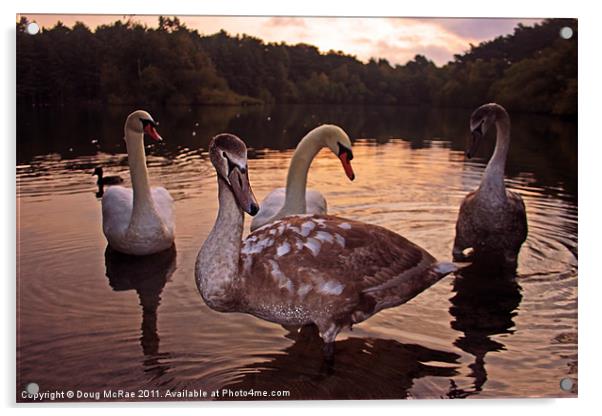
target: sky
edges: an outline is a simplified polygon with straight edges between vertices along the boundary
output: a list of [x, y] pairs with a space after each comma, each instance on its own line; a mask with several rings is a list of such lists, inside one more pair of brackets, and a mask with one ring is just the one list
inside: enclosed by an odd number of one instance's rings
[[[223, 29], [232, 35], [245, 34], [257, 37], [267, 42], [305, 43], [317, 46], [323, 52], [333, 50], [352, 55], [365, 62], [372, 58], [385, 58], [392, 64], [404, 64], [417, 54], [421, 54], [432, 60], [438, 65], [442, 65], [453, 59], [453, 55], [467, 51], [471, 43], [476, 44], [500, 35], [510, 34], [518, 23], [533, 25], [541, 19], [476, 18], [442, 18], [344, 17], [249, 17], [227, 16], [179, 16], [181, 22], [205, 35], [213, 34]], [[25, 14], [29, 21], [34, 21], [43, 27], [53, 27], [59, 20], [70, 27], [77, 21], [81, 21], [91, 28], [129, 18], [152, 27], [157, 27], [157, 16], [141, 15], [45, 15]]]

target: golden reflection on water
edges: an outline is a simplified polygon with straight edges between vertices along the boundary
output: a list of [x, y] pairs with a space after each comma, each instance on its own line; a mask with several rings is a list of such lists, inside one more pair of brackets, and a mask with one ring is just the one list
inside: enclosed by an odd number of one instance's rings
[[[216, 178], [204, 151], [182, 148], [173, 157], [149, 156], [149, 169], [153, 184], [167, 187], [176, 200], [176, 252], [157, 265], [135, 267], [106, 253], [106, 244], [101, 229], [100, 205], [91, 171], [95, 165], [104, 165], [106, 174], [120, 174], [130, 186], [124, 155], [99, 155], [66, 160], [56, 157], [41, 157], [17, 168], [18, 200], [18, 386], [35, 380], [43, 389], [158, 388], [242, 388], [291, 389], [291, 399], [316, 398], [405, 398], [529, 396], [568, 396], [557, 388], [562, 377], [576, 377], [577, 357], [577, 210], [574, 199], [563, 197], [564, 190], [543, 188], [529, 172], [514, 175], [506, 182], [526, 200], [531, 231], [520, 255], [517, 275], [493, 276], [489, 270], [470, 270], [457, 277], [448, 277], [407, 304], [383, 312], [338, 337], [336, 370], [330, 375], [320, 372], [319, 347], [311, 330], [292, 340], [281, 327], [242, 314], [221, 314], [208, 309], [198, 294], [192, 277], [196, 255], [213, 224], [217, 208]], [[338, 160], [324, 149], [313, 162], [307, 185], [324, 192], [331, 213], [388, 227], [420, 245], [442, 260], [450, 258], [457, 210], [464, 195], [477, 186], [484, 167], [482, 162], [465, 162], [461, 154], [444, 141], [431, 141], [416, 149], [409, 141], [391, 140], [381, 144], [359, 139], [354, 146], [356, 181], [348, 181]], [[291, 151], [250, 150], [250, 181], [259, 201], [275, 187], [284, 185]], [[155, 281], [136, 276], [154, 274]]]

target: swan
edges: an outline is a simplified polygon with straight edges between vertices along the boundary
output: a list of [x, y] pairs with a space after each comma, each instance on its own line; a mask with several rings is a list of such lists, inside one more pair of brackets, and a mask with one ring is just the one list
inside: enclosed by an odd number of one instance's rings
[[103, 173], [103, 168], [101, 167], [96, 167], [92, 175], [93, 176], [98, 176], [97, 183], [99, 187], [106, 185], [110, 185], [119, 184], [123, 183], [123, 179], [119, 176], [104, 176]]
[[317, 154], [323, 147], [327, 147], [340, 159], [345, 172], [348, 178], [353, 181], [355, 177], [350, 161], [353, 159], [352, 146], [350, 139], [343, 129], [335, 125], [321, 125], [310, 131], [299, 143], [292, 157], [288, 171], [286, 188], [277, 188], [267, 195], [261, 203], [259, 213], [252, 219], [250, 230], [254, 231], [264, 225], [291, 214], [327, 214], [327, 201], [319, 191], [306, 188], [309, 167]]
[[122, 186], [112, 186], [104, 194], [102, 201], [103, 231], [110, 246], [115, 250], [123, 253], [135, 255], [146, 255], [159, 252], [171, 247], [174, 241], [175, 236], [173, 212], [173, 200], [166, 188], [158, 187], [150, 188], [144, 148], [143, 137], [145, 133], [157, 141], [162, 141], [161, 137], [156, 130], [156, 124], [150, 114], [142, 110], [137, 110], [129, 115], [124, 127], [129, 166], [132, 184], [132, 188], [126, 188]]
[[515, 268], [521, 245], [526, 240], [528, 229], [525, 205], [520, 195], [506, 190], [504, 182], [505, 165], [510, 142], [510, 118], [506, 110], [499, 104], [489, 103], [478, 108], [471, 114], [470, 127], [472, 135], [472, 143], [466, 154], [469, 159], [474, 155], [483, 137], [491, 126], [495, 124], [497, 132], [495, 151], [487, 165], [479, 187], [465, 197], [461, 205], [456, 225], [456, 234], [452, 253], [454, 260], [467, 260], [466, 251], [472, 251], [471, 256], [490, 259], [496, 261], [501, 260], [502, 264]]
[[341, 329], [363, 321], [383, 309], [403, 304], [450, 273], [458, 270], [458, 265], [448, 262], [437, 262], [428, 252], [399, 235], [382, 227], [328, 215], [294, 215], [283, 218], [254, 231], [243, 241], [244, 212], [253, 215], [257, 213], [258, 206], [249, 183], [245, 142], [230, 134], [220, 134], [213, 138], [209, 147], [211, 161], [217, 172], [219, 207], [216, 222], [198, 254], [195, 266], [196, 285], [203, 300], [212, 309], [222, 312], [242, 312], [288, 327], [315, 324], [319, 329], [327, 359], [333, 358], [335, 338]]

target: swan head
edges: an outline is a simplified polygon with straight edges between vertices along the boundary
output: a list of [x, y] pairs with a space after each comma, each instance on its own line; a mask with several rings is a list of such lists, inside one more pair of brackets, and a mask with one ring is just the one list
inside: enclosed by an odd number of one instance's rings
[[324, 145], [330, 149], [332, 153], [336, 155], [340, 160], [347, 177], [352, 181], [356, 178], [350, 162], [353, 158], [352, 145], [351, 140], [343, 129], [335, 125], [321, 125], [314, 130], [319, 133]]
[[101, 179], [103, 176], [103, 168], [99, 166], [98, 168], [97, 166], [92, 174], [92, 176], [98, 175]]
[[129, 115], [126, 120], [124, 129], [126, 133], [125, 137], [127, 141], [128, 136], [127, 132], [130, 131], [134, 133], [141, 134], [146, 134], [154, 140], [157, 141], [162, 141], [163, 139], [156, 130], [157, 124], [149, 113], [143, 110], [136, 110]]
[[249, 180], [247, 161], [247, 149], [245, 143], [233, 134], [224, 133], [216, 136], [212, 139], [209, 145], [209, 152], [211, 161], [218, 175], [228, 186], [232, 192], [240, 209], [253, 216], [259, 211], [259, 207], [250, 185]]
[[496, 103], [488, 103], [490, 104], [485, 104], [477, 108], [472, 114], [470, 120], [471, 142], [466, 152], [466, 155], [469, 159], [475, 155], [478, 149], [480, 142], [492, 125], [494, 125], [499, 119], [508, 117], [506, 110], [500, 105]]

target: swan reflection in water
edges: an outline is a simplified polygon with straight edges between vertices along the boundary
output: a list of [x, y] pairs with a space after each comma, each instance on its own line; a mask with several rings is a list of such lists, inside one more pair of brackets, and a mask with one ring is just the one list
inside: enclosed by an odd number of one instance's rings
[[161, 294], [164, 287], [176, 268], [176, 253], [175, 244], [171, 248], [156, 254], [145, 256], [131, 256], [116, 251], [107, 246], [105, 253], [106, 276], [108, 277], [110, 286], [116, 291], [134, 290], [138, 293], [139, 303], [142, 308], [142, 318], [140, 342], [145, 358], [144, 365], [157, 370], [157, 376], [162, 375], [167, 369], [160, 366], [158, 360], [166, 354], [159, 353], [159, 345], [160, 339], [157, 329], [157, 312], [161, 299]]
[[315, 326], [309, 325], [301, 328], [300, 332], [294, 335], [295, 339], [294, 343], [283, 351], [259, 356], [262, 360], [237, 370], [241, 378], [222, 387], [232, 390], [290, 390], [290, 396], [280, 398], [289, 400], [312, 399], [391, 399], [407, 398], [415, 380], [428, 376], [449, 378], [458, 374], [457, 370], [459, 355], [451, 352], [440, 351], [413, 344], [403, 344], [391, 339], [350, 338], [336, 342], [337, 357], [330, 371], [324, 371], [324, 361], [319, 334]]
[[472, 372], [468, 375], [474, 379], [474, 386], [469, 390], [458, 388], [452, 380], [452, 389], [450, 397], [466, 397], [481, 392], [487, 380], [487, 373], [485, 363], [485, 357], [488, 352], [505, 350], [505, 345], [491, 337], [495, 335], [514, 333], [514, 318], [517, 314], [517, 309], [522, 299], [521, 288], [516, 279], [516, 272], [507, 270], [493, 273], [485, 267], [473, 265], [458, 272], [453, 285], [454, 296], [450, 300], [452, 304], [449, 310], [454, 319], [450, 322], [452, 328], [463, 333], [453, 344], [459, 348], [475, 357], [474, 362], [468, 366]]

